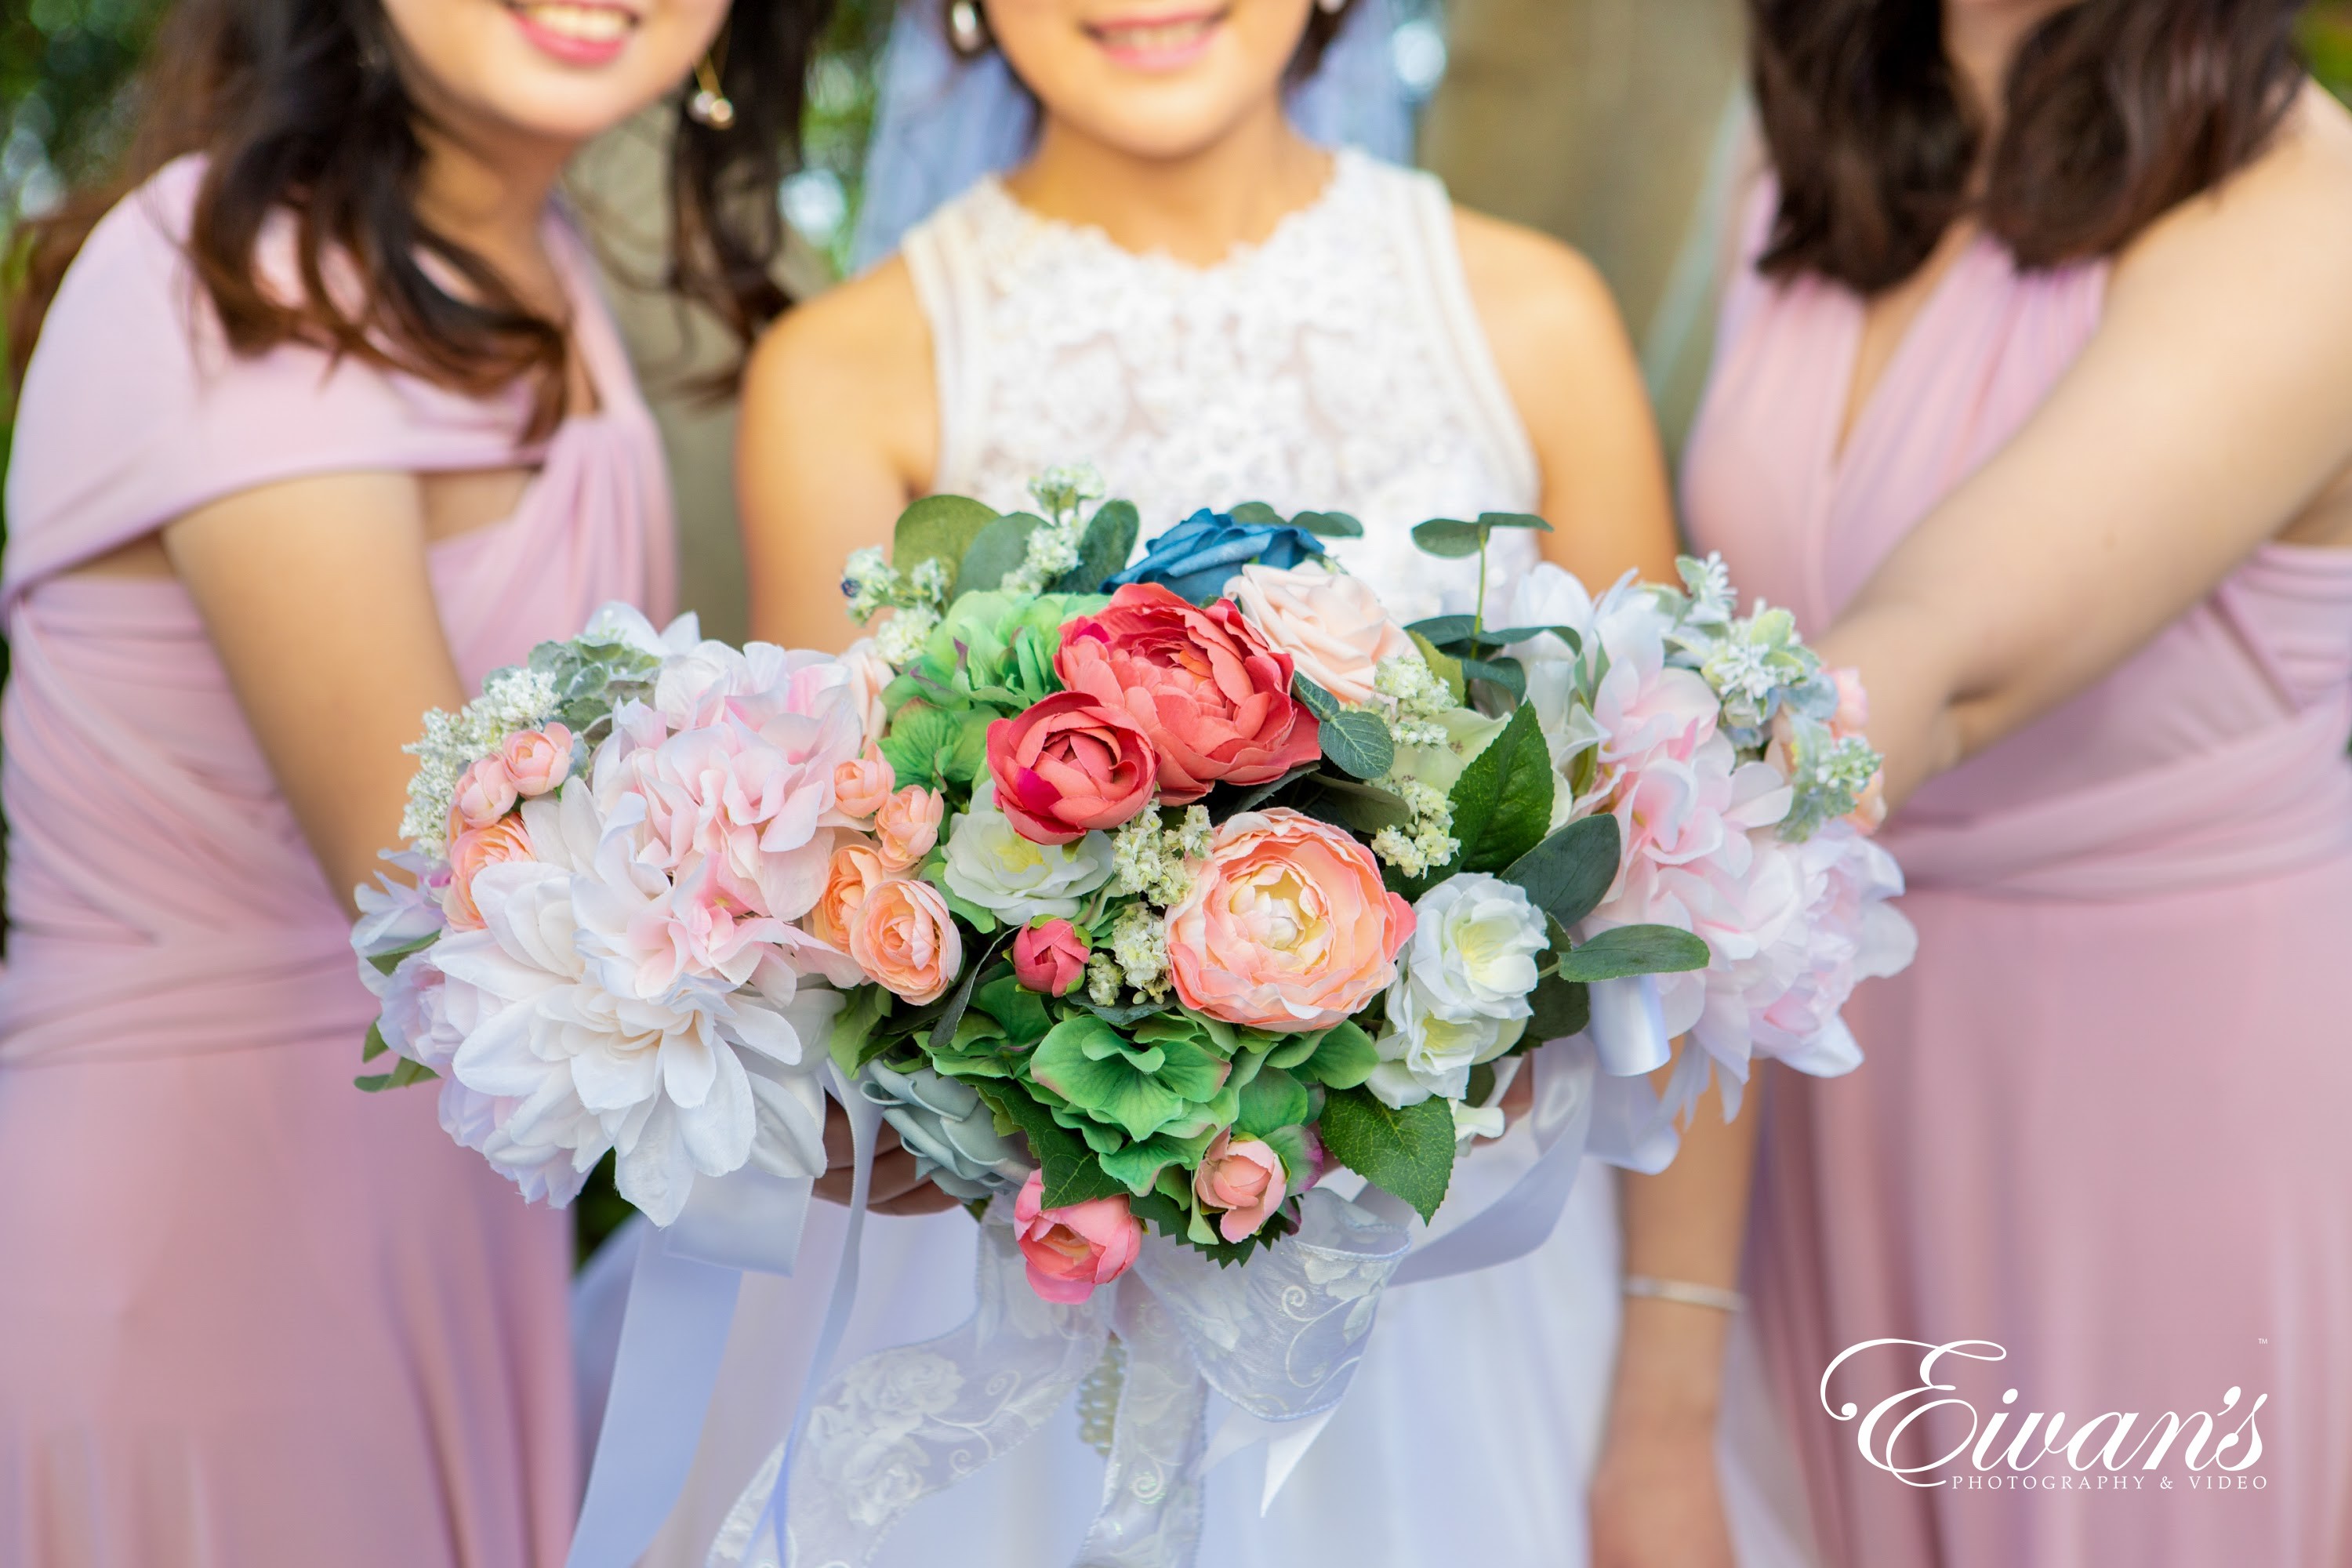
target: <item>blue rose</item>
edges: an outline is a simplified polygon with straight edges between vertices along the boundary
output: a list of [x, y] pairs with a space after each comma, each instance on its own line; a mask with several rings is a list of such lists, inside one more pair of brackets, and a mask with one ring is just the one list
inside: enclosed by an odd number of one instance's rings
[[1230, 580], [1246, 564], [1256, 563], [1286, 569], [1326, 552], [1313, 534], [1286, 524], [1242, 524], [1229, 515], [1203, 509], [1149, 542], [1143, 559], [1106, 581], [1106, 589], [1139, 583], [1161, 584], [1192, 604], [1206, 605], [1221, 596]]

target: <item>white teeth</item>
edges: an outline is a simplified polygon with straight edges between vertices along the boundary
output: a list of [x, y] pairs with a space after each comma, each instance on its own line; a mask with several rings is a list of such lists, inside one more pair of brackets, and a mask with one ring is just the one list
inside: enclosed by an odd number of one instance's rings
[[1173, 48], [1194, 41], [1214, 24], [1211, 17], [1160, 24], [1107, 25], [1098, 29], [1105, 43], [1119, 48], [1146, 50]]
[[616, 40], [628, 31], [634, 20], [627, 13], [614, 8], [554, 3], [528, 5], [520, 9], [536, 25], [549, 32], [581, 42], [604, 43]]

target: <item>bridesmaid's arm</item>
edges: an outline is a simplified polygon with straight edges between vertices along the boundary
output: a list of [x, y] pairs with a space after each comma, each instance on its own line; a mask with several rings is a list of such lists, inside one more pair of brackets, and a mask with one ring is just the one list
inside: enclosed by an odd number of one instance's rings
[[936, 467], [938, 416], [929, 329], [904, 262], [895, 259], [789, 313], [761, 339], [747, 369], [737, 445], [738, 486], [754, 637], [788, 646], [839, 651], [860, 634], [847, 616], [839, 586], [844, 561], [857, 547], [888, 544], [893, 522], [909, 500], [929, 491]]
[[2020, 435], [1909, 533], [1821, 643], [1825, 659], [1860, 668], [1871, 695], [1873, 740], [1886, 752], [1889, 802], [2096, 682], [2206, 595], [2265, 540], [2285, 533], [2313, 543], [2352, 545], [2352, 299], [2343, 260], [2352, 250], [2352, 117], [2311, 87], [2273, 147], [2219, 191], [2173, 210], [2126, 248], [2113, 271], [2103, 324], [2076, 363]]
[[[1456, 226], [1468, 282], [1502, 375], [1533, 441], [1544, 477], [1539, 510], [1556, 531], [1541, 539], [1545, 554], [1598, 593], [1631, 568], [1647, 579], [1672, 582], [1677, 549], [1662, 448], [1633, 353], [1607, 287], [1586, 260], [1555, 239], [1460, 210]], [[1627, 1301], [1604, 1448], [1591, 1499], [1594, 1568], [1629, 1568], [1668, 1562], [1687, 1568], [1729, 1568], [1729, 1542], [1715, 1479], [1714, 1440], [1726, 1326], [1722, 1313], [1663, 1300]], [[1727, 1125], [1713, 1092], [1703, 1098], [1674, 1164], [1658, 1175], [1628, 1174], [1622, 1184], [1627, 1271], [1727, 1288], [1736, 1282], [1753, 1149], [1755, 1094], [1738, 1121]]]
[[413, 762], [401, 748], [418, 738], [427, 709], [455, 710], [467, 700], [440, 622], [426, 567], [425, 523], [418, 480], [406, 473], [354, 473], [288, 480], [234, 495], [190, 512], [161, 531], [164, 551], [199, 610], [245, 716], [332, 890], [349, 913], [353, 886], [374, 879], [380, 849], [395, 847]]

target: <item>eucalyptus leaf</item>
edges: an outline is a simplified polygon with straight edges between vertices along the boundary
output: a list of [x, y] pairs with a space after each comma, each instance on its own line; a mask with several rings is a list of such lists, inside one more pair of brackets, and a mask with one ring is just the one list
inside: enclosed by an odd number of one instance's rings
[[1575, 820], [1558, 830], [1510, 865], [1502, 876], [1526, 891], [1532, 904], [1564, 925], [1573, 925], [1599, 904], [1616, 877], [1622, 851], [1622, 831], [1614, 816], [1603, 813]]
[[1276, 779], [1247, 790], [1240, 795], [1232, 806], [1232, 811], [1236, 813], [1254, 810], [1274, 795], [1296, 782], [1316, 772], [1319, 763], [1309, 762], [1290, 770]]
[[1078, 563], [1051, 585], [1054, 592], [1095, 594], [1100, 592], [1106, 579], [1124, 569], [1134, 551], [1139, 531], [1139, 518], [1134, 504], [1123, 500], [1106, 500], [1090, 521], [1080, 541]]
[[1327, 721], [1337, 717], [1345, 710], [1339, 700], [1329, 692], [1304, 675], [1294, 675], [1293, 689], [1295, 697], [1320, 721]]
[[1392, 1110], [1360, 1087], [1332, 1091], [1327, 1099], [1318, 1129], [1328, 1156], [1412, 1206], [1426, 1220], [1433, 1217], [1449, 1188], [1455, 1151], [1455, 1131], [1447, 1102], [1434, 1096], [1412, 1106]]
[[1559, 959], [1560, 977], [1580, 982], [1621, 978], [1645, 973], [1695, 971], [1707, 967], [1711, 954], [1706, 942], [1693, 933], [1664, 925], [1629, 925], [1600, 932]]
[[999, 587], [1005, 576], [1021, 567], [1025, 560], [1030, 534], [1044, 525], [1044, 520], [1029, 513], [1015, 513], [996, 518], [979, 531], [966, 550], [954, 580], [954, 595], [959, 597], [969, 593], [992, 591]]
[[1329, 538], [1356, 538], [1363, 536], [1363, 526], [1360, 520], [1343, 511], [1301, 511], [1290, 520], [1290, 525], [1318, 536]]
[[1460, 558], [1476, 555], [1483, 548], [1487, 535], [1482, 524], [1450, 519], [1433, 519], [1413, 526], [1412, 535], [1416, 546], [1427, 553], [1443, 558]]
[[1386, 724], [1376, 713], [1360, 710], [1341, 712], [1320, 722], [1319, 733], [1323, 755], [1345, 772], [1362, 779], [1373, 779], [1387, 774], [1394, 760], [1393, 740]]
[[1234, 522], [1253, 527], [1277, 527], [1285, 525], [1286, 520], [1276, 509], [1263, 501], [1248, 500], [1233, 506], [1226, 513]]
[[1539, 516], [1525, 513], [1484, 511], [1478, 520], [1478, 525], [1488, 529], [1500, 528], [1526, 529], [1547, 533], [1554, 531], [1552, 525]]
[[1387, 826], [1405, 827], [1412, 820], [1410, 809], [1399, 795], [1377, 786], [1324, 774], [1316, 780], [1316, 788], [1321, 798], [1315, 804], [1326, 809], [1313, 814], [1325, 820], [1336, 817], [1339, 825], [1368, 837]]
[[1526, 694], [1525, 670], [1518, 660], [1511, 658], [1465, 658], [1461, 664], [1465, 680], [1486, 680], [1506, 690], [1513, 703], [1523, 701]]
[[985, 504], [967, 497], [937, 494], [916, 500], [901, 513], [894, 528], [891, 561], [901, 573], [910, 573], [924, 558], [942, 559], [951, 575], [958, 570], [972, 541], [1000, 515]]
[[1521, 1040], [1530, 1047], [1581, 1033], [1590, 1024], [1589, 994], [1583, 984], [1548, 974], [1529, 995], [1531, 1013]]

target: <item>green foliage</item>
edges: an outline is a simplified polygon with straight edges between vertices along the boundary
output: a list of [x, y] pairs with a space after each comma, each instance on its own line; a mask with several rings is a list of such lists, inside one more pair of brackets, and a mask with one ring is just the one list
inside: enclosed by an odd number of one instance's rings
[[401, 1058], [387, 1073], [358, 1076], [353, 1080], [354, 1086], [363, 1092], [373, 1093], [399, 1089], [438, 1079], [437, 1073], [409, 1058]]
[[1108, 578], [1124, 569], [1134, 552], [1139, 533], [1139, 515], [1132, 503], [1120, 499], [1106, 501], [1090, 521], [1079, 542], [1079, 563], [1049, 586], [1056, 593], [1097, 595]]
[[954, 583], [958, 595], [997, 589], [1006, 575], [1019, 569], [1025, 562], [1030, 534], [1045, 524], [1045, 519], [1024, 512], [998, 516], [977, 533], [964, 553]]
[[1387, 773], [1394, 759], [1393, 742], [1386, 723], [1375, 713], [1354, 710], [1318, 722], [1323, 755], [1340, 770], [1360, 779], [1376, 779]]
[[1433, 1215], [1448, 1190], [1455, 1151], [1455, 1132], [1448, 1103], [1434, 1097], [1398, 1110], [1391, 1108], [1361, 1088], [1332, 1091], [1326, 1101], [1318, 1130], [1328, 1155], [1412, 1207], [1426, 1220]]
[[1045, 1207], [1057, 1207], [1127, 1193], [1126, 1184], [1107, 1173], [1085, 1141], [1058, 1123], [1047, 1106], [1013, 1088], [1000, 1089], [983, 1082], [973, 1086], [1007, 1130], [1022, 1131], [1044, 1175], [1041, 1201]]
[[1526, 891], [1534, 906], [1564, 925], [1574, 925], [1600, 903], [1615, 878], [1621, 855], [1622, 833], [1614, 816], [1604, 813], [1577, 820], [1558, 830], [1510, 865], [1502, 876]]
[[1643, 973], [1692, 971], [1706, 968], [1711, 953], [1704, 940], [1690, 932], [1662, 925], [1632, 925], [1603, 931], [1561, 957], [1559, 970], [1562, 978], [1580, 982], [1621, 978]]
[[892, 564], [901, 573], [911, 574], [919, 563], [932, 557], [941, 561], [951, 576], [960, 569], [966, 552], [982, 531], [999, 518], [993, 509], [970, 498], [950, 495], [934, 495], [917, 500], [903, 511], [895, 525], [890, 556]]
[[1465, 768], [1450, 794], [1454, 835], [1463, 845], [1454, 863], [1444, 869], [1501, 873], [1544, 839], [1552, 806], [1553, 774], [1549, 749], [1532, 706], [1517, 708], [1500, 733]]

